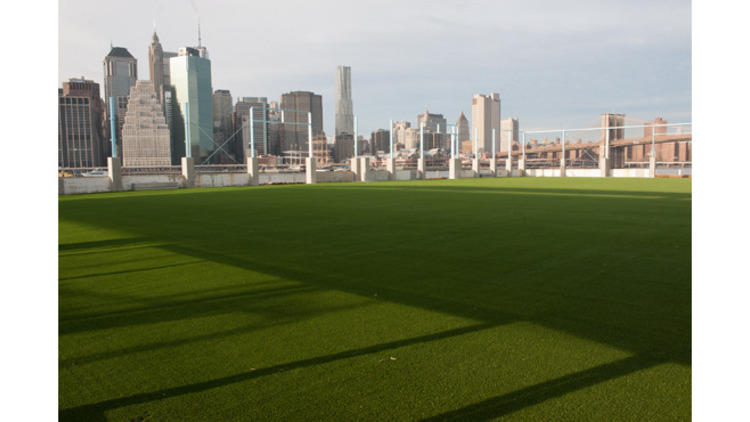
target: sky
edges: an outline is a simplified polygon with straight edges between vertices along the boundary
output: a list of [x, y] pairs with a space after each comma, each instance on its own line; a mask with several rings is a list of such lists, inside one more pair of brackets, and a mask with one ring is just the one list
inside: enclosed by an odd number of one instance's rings
[[463, 110], [471, 123], [471, 101], [474, 94], [500, 93], [502, 118], [517, 117], [522, 130], [598, 126], [600, 113], [613, 112], [627, 114], [626, 124], [636, 124], [660, 116], [673, 123], [691, 121], [691, 6], [689, 0], [640, 1], [464, 1], [313, 1], [256, 2], [221, 0], [184, 0], [158, 1], [62, 0], [59, 5], [59, 83], [82, 76], [103, 84], [102, 61], [111, 45], [125, 47], [138, 61], [138, 79], [148, 79], [148, 47], [155, 26], [164, 51], [177, 51], [180, 46], [197, 46], [197, 27], [200, 20], [202, 43], [207, 46], [212, 64], [212, 89], [229, 89], [235, 102], [239, 96], [264, 96], [278, 102], [282, 93], [301, 89], [323, 95], [324, 131], [331, 136], [334, 131], [335, 66], [351, 65], [354, 112], [358, 118], [360, 135], [388, 126], [389, 119], [412, 121], [428, 107], [431, 113], [442, 113], [451, 125]]

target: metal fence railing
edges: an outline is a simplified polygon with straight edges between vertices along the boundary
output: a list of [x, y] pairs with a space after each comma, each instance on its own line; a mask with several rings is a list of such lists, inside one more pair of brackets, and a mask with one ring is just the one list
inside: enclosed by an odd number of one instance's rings
[[[418, 170], [419, 157], [424, 157], [424, 171], [449, 171], [451, 159], [460, 159], [462, 170], [473, 170], [474, 156], [479, 156], [479, 171], [486, 175], [494, 161], [496, 170], [519, 170], [522, 161], [525, 169], [617, 169], [650, 169], [654, 162], [657, 175], [659, 169], [680, 169], [679, 174], [692, 174], [692, 123], [668, 123], [662, 120], [642, 124], [626, 125], [624, 115], [602, 115], [603, 127], [595, 127], [566, 129], [509, 131], [503, 134], [493, 133], [491, 151], [480, 148], [476, 129], [470, 140], [458, 141], [458, 136], [453, 127], [441, 132], [445, 141], [437, 144], [419, 142], [418, 147], [396, 149], [393, 154], [382, 150], [393, 150], [393, 140], [389, 138], [388, 148], [380, 148], [370, 159], [370, 170], [385, 170], [390, 159], [394, 158], [395, 170]], [[302, 173], [306, 171], [305, 165], [307, 158], [315, 158], [317, 170], [335, 169], [350, 170], [351, 160], [340, 159], [336, 164], [330, 158], [330, 150], [324, 153], [315, 149], [282, 151], [280, 155], [265, 154], [251, 157], [257, 159], [259, 173]], [[247, 173], [247, 157], [238, 152], [230, 161], [221, 157], [195, 161], [194, 169], [196, 173]], [[126, 176], [147, 175], [178, 175], [182, 173], [181, 165], [140, 167], [122, 167], [121, 174]], [[58, 177], [108, 177], [106, 166], [78, 168], [59, 167]], [[616, 173], [620, 174], [641, 174], [641, 171]], [[331, 148], [330, 144], [323, 143], [322, 149]], [[589, 174], [594, 172], [574, 172], [571, 174]], [[297, 180], [301, 176], [295, 175], [292, 179]], [[203, 164], [208, 162], [225, 164]]]
[[436, 171], [448, 170], [449, 166], [449, 161], [448, 157], [432, 157], [428, 158], [425, 158], [425, 170]]
[[73, 168], [69, 167], [58, 167], [58, 177], [106, 177], [108, 176], [108, 167], [77, 167]]
[[209, 165], [196, 165], [194, 168], [197, 173], [242, 173], [247, 172], [247, 166], [244, 164], [213, 164]]
[[181, 166], [177, 165], [175, 166], [165, 166], [143, 167], [122, 167], [121, 172], [122, 175], [150, 175], [173, 174], [181, 174]]
[[691, 123], [669, 123], [659, 120], [639, 125], [624, 125], [624, 115], [612, 115], [609, 126], [577, 129], [563, 129], [532, 131], [522, 131], [521, 156], [526, 160], [526, 168], [555, 168], [560, 166], [563, 159], [567, 168], [599, 168], [602, 160], [607, 160], [611, 169], [647, 168], [653, 153], [657, 167], [675, 167], [678, 162], [683, 167], [692, 165], [692, 142]]

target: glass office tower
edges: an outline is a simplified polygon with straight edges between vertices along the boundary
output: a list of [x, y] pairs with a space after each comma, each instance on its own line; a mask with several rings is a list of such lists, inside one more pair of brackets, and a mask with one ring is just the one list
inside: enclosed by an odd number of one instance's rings
[[[200, 57], [197, 49], [187, 47], [179, 48], [178, 56], [169, 59], [170, 67], [170, 81], [174, 94], [174, 102], [179, 111], [173, 120], [173, 131], [175, 135], [176, 153], [187, 157], [185, 146], [190, 145], [190, 155], [196, 164], [202, 163], [214, 152], [213, 131], [213, 94], [211, 78], [211, 64], [208, 59]], [[187, 126], [189, 141], [185, 142], [186, 134], [184, 134]], [[185, 117], [185, 103], [188, 107], [189, 115]], [[184, 124], [187, 119], [188, 125]]]

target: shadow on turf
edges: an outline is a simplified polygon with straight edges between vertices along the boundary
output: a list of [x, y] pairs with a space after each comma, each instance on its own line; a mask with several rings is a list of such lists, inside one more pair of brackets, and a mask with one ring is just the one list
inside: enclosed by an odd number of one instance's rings
[[[120, 230], [138, 227], [141, 237], [112, 241], [117, 244], [139, 241], [170, 242], [159, 247], [168, 251], [305, 283], [316, 288], [336, 289], [369, 297], [379, 291], [381, 299], [494, 323], [523, 319], [640, 354], [653, 355], [683, 363], [690, 363], [690, 346], [689, 291], [676, 301], [668, 289], [659, 289], [658, 283], [643, 286], [642, 292], [630, 293], [625, 301], [660, 301], [666, 304], [678, 303], [681, 308], [673, 315], [684, 320], [667, 332], [659, 332], [660, 321], [651, 318], [650, 322], [656, 329], [642, 326], [649, 316], [632, 314], [606, 315], [606, 309], [593, 311], [584, 301], [579, 303], [568, 299], [577, 295], [584, 296], [589, 293], [573, 284], [555, 298], [553, 310], [544, 309], [531, 315], [520, 315], [503, 311], [501, 301], [497, 306], [483, 307], [456, 300], [450, 290], [414, 294], [401, 287], [396, 270], [385, 270], [372, 280], [373, 274], [363, 274], [357, 266], [340, 277], [322, 274], [314, 268], [309, 271], [294, 270], [281, 256], [271, 256], [241, 237], [230, 237], [231, 247], [211, 241], [211, 232], [218, 230], [209, 224], [198, 227], [196, 232], [170, 232], [167, 238], [159, 238], [163, 225], [150, 229], [145, 225], [134, 226], [128, 213], [118, 217], [102, 219], [99, 224]], [[542, 198], [532, 200], [525, 196], [518, 196], [516, 200], [526, 202], [526, 206], [545, 205], [552, 209], [557, 204], [568, 207], [577, 198], [569, 197], [557, 202], [559, 192], [614, 195], [640, 195], [654, 207], [675, 203], [674, 199], [690, 198], [690, 193], [639, 192], [622, 190], [592, 190], [570, 189], [552, 190], [548, 197], [543, 189], [467, 187], [437, 185], [433, 186], [413, 186], [367, 185], [367, 191], [395, 192], [410, 199], [410, 203], [417, 204], [424, 199], [436, 200], [434, 195], [447, 201], [446, 192], [485, 198], [496, 197], [478, 192], [505, 194], [497, 197], [513, 200], [518, 193], [533, 193]], [[193, 311], [175, 312], [173, 307], [157, 303], [153, 309], [118, 312], [114, 315], [88, 314], [77, 317], [78, 322], [69, 322], [63, 316], [60, 320], [60, 334], [143, 323], [150, 323], [189, 317]], [[588, 197], [588, 205], [619, 210], [633, 208], [632, 198]], [[229, 297], [199, 299], [196, 303], [211, 303], [217, 306], [197, 306], [196, 312], [209, 314], [226, 305], [231, 308], [238, 305]], [[610, 318], [614, 321], [643, 319], [636, 325], [642, 331], [622, 332], [604, 323], [602, 316]], [[260, 190], [247, 189], [228, 191], [202, 192], [216, 200], [244, 194], [252, 195]], [[315, 194], [353, 189], [351, 185], [325, 185], [306, 192]], [[87, 202], [94, 201], [121, 206], [122, 197], [81, 199], [79, 207], [87, 208]], [[476, 266], [474, 279], [462, 281], [474, 283], [497, 277], [491, 272]], [[561, 274], [560, 281], [575, 281], [593, 270], [588, 262], [582, 262], [581, 276]], [[182, 195], [156, 195], [155, 204], [168, 204]], [[109, 241], [76, 244], [62, 248], [78, 248], [110, 245]], [[538, 294], [520, 285], [525, 300], [538, 300]], [[335, 250], [336, 243], [317, 243], [314, 248]], [[562, 243], [567, 240], [551, 236], [537, 241]], [[275, 195], [289, 196], [285, 189], [261, 191]], [[664, 304], [657, 302], [644, 308], [648, 311], [662, 309]], [[149, 209], [148, 202], [140, 212], [151, 215], [160, 214]], [[69, 214], [62, 206], [59, 214], [80, 218], [80, 213]], [[376, 258], [389, 263], [389, 251]], [[604, 215], [605, 221], [615, 224], [617, 220]], [[576, 216], [566, 208], [561, 215]], [[337, 218], [337, 224], [346, 224], [347, 220]], [[243, 257], [227, 255], [229, 250]], [[454, 243], [448, 238], [441, 241], [447, 244]], [[449, 282], [438, 275], [440, 283]], [[333, 256], [330, 265], [338, 265]], [[69, 201], [67, 207], [80, 201]], [[612, 238], [608, 245], [620, 240]], [[125, 224], [120, 224], [119, 218], [125, 219]], [[689, 207], [686, 211], [689, 220]]]
[[526, 407], [535, 405], [550, 399], [560, 397], [566, 394], [655, 366], [662, 362], [638, 356], [633, 356], [544, 382], [455, 410], [424, 419], [425, 422], [452, 421], [481, 421], [492, 420], [522, 409]]
[[345, 311], [362, 307], [368, 305], [353, 304], [353, 305], [329, 307], [324, 310], [316, 311], [305, 309], [297, 305], [282, 316], [271, 318], [266, 318], [264, 322], [245, 325], [238, 327], [202, 335], [150, 343], [82, 356], [59, 360], [59, 369], [80, 365], [83, 365], [99, 361], [117, 358], [136, 353], [148, 352], [168, 348], [173, 348], [204, 341], [209, 341], [239, 335], [249, 334], [251, 332], [296, 322], [306, 318], [311, 318], [329, 313]]
[[[72, 318], [59, 318], [59, 335], [88, 331], [108, 329], [119, 327], [129, 327], [142, 324], [148, 324], [242, 311], [253, 312], [258, 312], [266, 301], [277, 298], [304, 293], [308, 293], [321, 290], [311, 286], [299, 285], [260, 289], [245, 289], [224, 294], [177, 301], [163, 300], [151, 301], [145, 306], [104, 313], [90, 313], [79, 314]], [[131, 301], [136, 303], [141, 299], [125, 296], [119, 296], [125, 301]], [[86, 294], [80, 291], [76, 294]]]
[[96, 273], [91, 273], [77, 276], [65, 277], [61, 277], [57, 280], [63, 281], [79, 279], [99, 277], [134, 273], [157, 270], [178, 267], [195, 264], [203, 261], [198, 260], [186, 262], [164, 265], [126, 270]]
[[[174, 239], [175, 231], [169, 232], [169, 239], [161, 237], [162, 227], [135, 226], [125, 215], [122, 223], [117, 217], [100, 221], [102, 226], [123, 230], [137, 227], [146, 240], [171, 242], [164, 249], [189, 256], [306, 283], [311, 289], [335, 289], [368, 297], [377, 291], [380, 299], [483, 321], [488, 327], [511, 321], [524, 320], [633, 352], [639, 357], [566, 376], [442, 415], [446, 418], [488, 418], [505, 414], [529, 405], [648, 367], [658, 360], [690, 364], [689, 277], [686, 288], [683, 271], [674, 287], [662, 288], [653, 283], [644, 285], [641, 292], [630, 292], [622, 301], [630, 311], [618, 314], [601, 306], [595, 308], [586, 283], [575, 283], [589, 272], [598, 271], [586, 260], [581, 260], [580, 275], [561, 274], [557, 281], [571, 282], [567, 290], [557, 294], [544, 292], [546, 285], [538, 283], [530, 288], [524, 283], [535, 280], [517, 280], [518, 290], [510, 291], [539, 311], [527, 316], [505, 311], [504, 302], [489, 300], [489, 306], [478, 306], [455, 296], [456, 291], [446, 286], [448, 277], [437, 274], [440, 289], [420, 293], [408, 291], [408, 285], [402, 286], [394, 273], [368, 274], [356, 266], [335, 278], [312, 266], [309, 271], [295, 270], [282, 256], [266, 255], [264, 250], [230, 237], [234, 243], [226, 247], [210, 242], [210, 234], [222, 226], [202, 225], [196, 233], [179, 233], [180, 239]], [[516, 200], [553, 209], [576, 202], [576, 194], [585, 195], [587, 203], [603, 209], [622, 210], [633, 209], [633, 196], [639, 197], [638, 204], [650, 207], [675, 207], [675, 200], [690, 199], [690, 194], [675, 193], [563, 189], [564, 201], [560, 190], [551, 190], [544, 194], [540, 189], [456, 187], [437, 185], [433, 187], [405, 186], [394, 190], [400, 197], [408, 198], [409, 205], [439, 198], [449, 202], [449, 194], [471, 195], [494, 206], [492, 193], [504, 193], [499, 198]], [[152, 323], [216, 313], [220, 308], [233, 309], [247, 305], [249, 310], [260, 305], [265, 298], [236, 302], [229, 295], [195, 300], [196, 307], [170, 304], [112, 313], [77, 315], [74, 321], [60, 319], [60, 334], [144, 323]], [[110, 400], [61, 412], [61, 416], [96, 416], [109, 409], [217, 387], [273, 372], [273, 367], [262, 370], [125, 398]], [[292, 365], [300, 367], [367, 353], [365, 348], [302, 361]], [[500, 278], [500, 274], [480, 268], [472, 279], [460, 280], [469, 286], [479, 280]], [[257, 192], [249, 189], [245, 191], [205, 192], [215, 198], [233, 198], [246, 193], [250, 196]], [[675, 321], [665, 320], [663, 304], [672, 305], [675, 301], [680, 312], [668, 316]], [[320, 186], [314, 189], [318, 193], [341, 191], [352, 187]], [[394, 192], [393, 186], [368, 186], [367, 191], [374, 190], [384, 194]], [[644, 258], [636, 253], [629, 264], [625, 255], [624, 264], [634, 267]], [[313, 247], [335, 249], [336, 243], [317, 242]], [[370, 258], [388, 262], [391, 257], [386, 253]], [[68, 214], [68, 218], [86, 220], [61, 208], [61, 215]], [[112, 201], [106, 198], [80, 200], [83, 209], [88, 201]], [[171, 194], [163, 197], [167, 204], [180, 196]], [[605, 278], [599, 279], [614, 289], [619, 287]], [[147, 205], [142, 214], [158, 214]], [[372, 347], [400, 347], [394, 342]], [[280, 197], [287, 194], [280, 189], [271, 193]], [[614, 237], [605, 246], [623, 241]], [[562, 240], [542, 237], [538, 242]], [[614, 221], [611, 216], [603, 215], [602, 220]], [[637, 327], [625, 331], [620, 327]], [[338, 217], [342, 224], [351, 223]], [[454, 240], [442, 239], [448, 245]], [[328, 265], [337, 265], [334, 258]], [[689, 217], [689, 208], [683, 212]]]
[[79, 421], [106, 421], [104, 411], [132, 405], [155, 401], [177, 396], [209, 390], [281, 372], [319, 365], [341, 360], [380, 352], [421, 343], [435, 341], [492, 328], [494, 324], [478, 324], [470, 326], [453, 329], [427, 335], [389, 342], [376, 345], [298, 361], [255, 370], [202, 382], [114, 399], [68, 409], [64, 409], [59, 412], [60, 420]]
[[[685, 319], [682, 336], [669, 333], [654, 331], [645, 332], [641, 331], [629, 332], [615, 330], [600, 320], [601, 327], [592, 327], [589, 321], [581, 318], [588, 312], [593, 312], [566, 298], [567, 294], [558, 296], [557, 312], [539, 313], [523, 316], [503, 311], [495, 307], [482, 306], [475, 303], [470, 304], [453, 297], [435, 296], [428, 293], [413, 293], [402, 289], [372, 283], [368, 274], [363, 278], [354, 274], [345, 278], [309, 271], [296, 270], [289, 267], [208, 251], [173, 244], [166, 247], [170, 251], [189, 256], [198, 257], [248, 270], [270, 274], [291, 280], [297, 280], [327, 289], [333, 289], [368, 297], [377, 291], [379, 299], [396, 303], [487, 322], [494, 325], [498, 325], [516, 321], [527, 321], [612, 345], [618, 348], [654, 358], [688, 364], [690, 360], [690, 319]], [[614, 315], [615, 319], [634, 318], [627, 315]]]
[[132, 238], [120, 238], [97, 241], [83, 242], [63, 244], [59, 244], [58, 249], [60, 252], [67, 251], [72, 251], [84, 249], [91, 249], [111, 247], [116, 247], [146, 242], [150, 239], [149, 238], [143, 237], [136, 237]]

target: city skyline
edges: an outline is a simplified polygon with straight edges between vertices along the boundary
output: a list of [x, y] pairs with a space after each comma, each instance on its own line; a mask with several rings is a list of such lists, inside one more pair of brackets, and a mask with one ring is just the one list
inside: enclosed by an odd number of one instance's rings
[[[624, 113], [636, 121], [648, 121], [659, 115], [674, 122], [691, 120], [691, 38], [689, 2], [607, 4], [580, 2], [574, 7], [547, 2], [524, 4], [482, 2], [456, 9], [442, 3], [426, 9], [420, 2], [393, 9], [389, 2], [368, 3], [337, 9], [320, 5], [295, 4], [286, 7], [269, 4], [255, 5], [252, 13], [267, 16], [251, 28], [241, 24], [250, 11], [243, 6], [187, 1], [182, 5], [138, 2], [88, 8], [86, 15], [76, 12], [94, 3], [82, 0], [60, 4], [60, 40], [59, 83], [82, 75], [103, 85], [100, 63], [110, 43], [125, 47], [146, 67], [154, 20], [164, 51], [175, 51], [181, 46], [197, 44], [199, 17], [203, 42], [212, 52], [214, 89], [228, 89], [236, 96], [264, 96], [277, 101], [284, 92], [303, 90], [323, 95], [325, 133], [334, 134], [335, 87], [331, 75], [337, 65], [348, 65], [356, 75], [352, 88], [361, 135], [387, 126], [389, 120], [409, 120], [425, 106], [450, 118], [469, 108], [473, 94], [497, 91], [503, 100], [505, 117], [519, 117], [522, 130], [567, 126], [593, 126], [602, 112]], [[385, 17], [393, 24], [383, 28], [355, 26], [356, 16]], [[285, 18], [285, 31], [275, 30], [276, 21]], [[301, 20], [317, 22], [311, 27]]]

